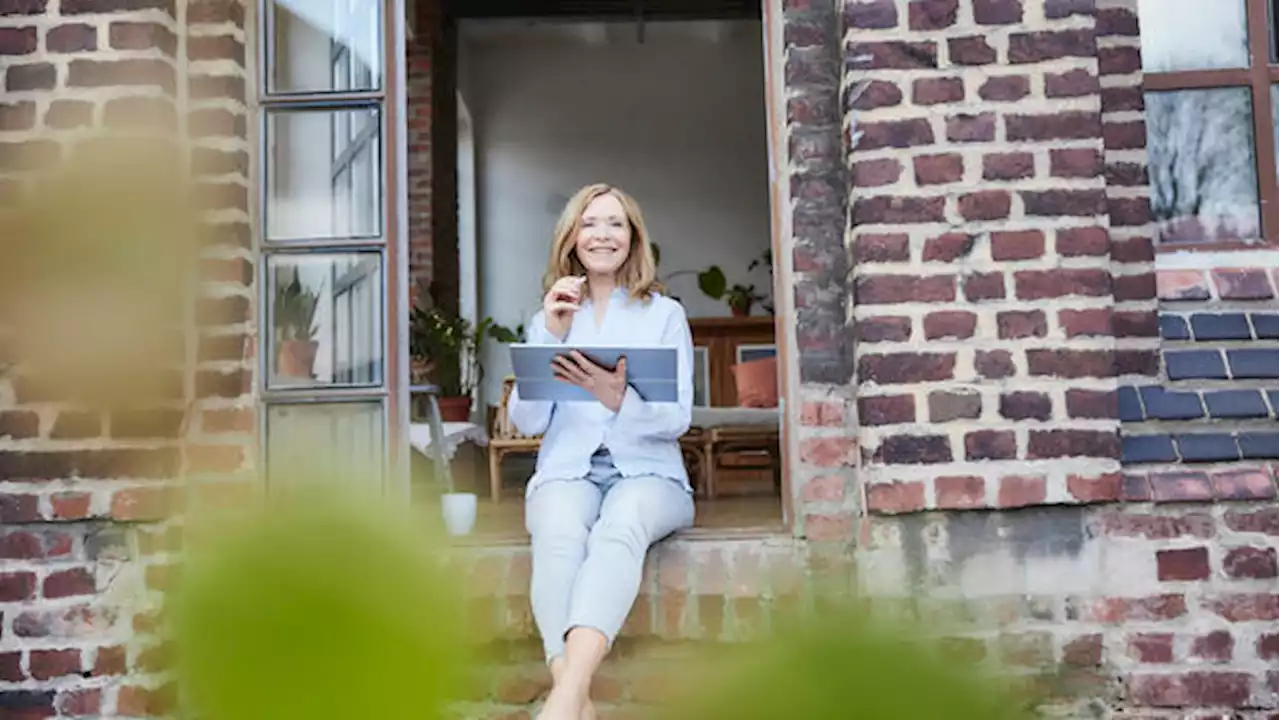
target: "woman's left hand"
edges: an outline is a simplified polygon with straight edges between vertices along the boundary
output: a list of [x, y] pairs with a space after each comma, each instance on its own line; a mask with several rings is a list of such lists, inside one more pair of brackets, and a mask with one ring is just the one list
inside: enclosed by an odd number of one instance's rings
[[557, 378], [586, 389], [606, 407], [613, 412], [619, 412], [627, 388], [625, 364], [625, 358], [620, 358], [616, 368], [610, 372], [589, 360], [577, 350], [572, 350], [568, 357], [558, 354], [553, 360], [553, 370]]

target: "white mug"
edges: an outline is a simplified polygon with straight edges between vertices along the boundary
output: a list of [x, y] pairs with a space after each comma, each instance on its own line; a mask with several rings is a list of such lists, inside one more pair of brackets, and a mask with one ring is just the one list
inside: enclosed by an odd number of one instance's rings
[[463, 536], [469, 534], [474, 527], [477, 513], [477, 496], [473, 493], [447, 493], [442, 496], [442, 513], [446, 529], [449, 534], [455, 536]]

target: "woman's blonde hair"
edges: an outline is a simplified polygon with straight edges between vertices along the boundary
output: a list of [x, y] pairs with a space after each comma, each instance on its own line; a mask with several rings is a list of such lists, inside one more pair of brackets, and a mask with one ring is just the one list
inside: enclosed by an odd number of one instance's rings
[[576, 240], [581, 227], [583, 213], [591, 202], [602, 195], [611, 194], [621, 203], [629, 223], [631, 239], [628, 257], [617, 272], [617, 282], [634, 299], [648, 299], [652, 293], [664, 291], [657, 279], [657, 271], [652, 246], [638, 203], [622, 190], [603, 183], [584, 186], [572, 196], [564, 208], [556, 225], [551, 251], [543, 283], [545, 293], [558, 278], [570, 275], [582, 276], [587, 272], [576, 255]]

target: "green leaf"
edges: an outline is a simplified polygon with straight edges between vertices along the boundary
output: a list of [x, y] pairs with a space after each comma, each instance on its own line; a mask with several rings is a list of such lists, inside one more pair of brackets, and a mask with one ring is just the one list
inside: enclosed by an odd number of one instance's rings
[[698, 274], [698, 284], [701, 291], [706, 295], [712, 299], [719, 300], [724, 296], [727, 285], [727, 281], [723, 271], [717, 265], [712, 265], [707, 269]]

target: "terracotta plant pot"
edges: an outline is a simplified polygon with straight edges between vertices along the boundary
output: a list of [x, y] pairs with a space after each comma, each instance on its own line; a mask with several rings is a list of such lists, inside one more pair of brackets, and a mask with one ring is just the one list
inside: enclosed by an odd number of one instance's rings
[[438, 397], [438, 403], [442, 421], [447, 422], [468, 422], [470, 419], [472, 398], [468, 396], [462, 397]]
[[282, 377], [305, 379], [313, 379], [313, 367], [318, 350], [319, 343], [315, 341], [286, 340], [281, 342], [278, 349], [276, 369], [277, 374]]

